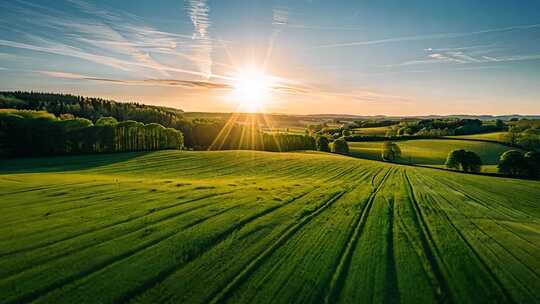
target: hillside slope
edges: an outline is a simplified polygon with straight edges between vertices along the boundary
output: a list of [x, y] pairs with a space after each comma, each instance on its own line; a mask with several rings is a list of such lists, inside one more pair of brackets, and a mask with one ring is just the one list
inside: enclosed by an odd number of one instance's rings
[[[396, 141], [402, 152], [401, 158], [397, 162], [409, 164], [425, 165], [436, 167], [444, 167], [445, 162], [448, 155], [452, 150], [461, 149], [472, 151], [478, 154], [481, 159], [484, 166], [482, 171], [487, 172], [496, 172], [496, 168], [500, 157], [505, 151], [516, 149], [498, 143], [455, 139], [420, 139], [414, 140]], [[349, 142], [351, 154], [356, 157], [374, 160], [381, 160], [381, 154], [382, 142]]]
[[373, 302], [433, 303], [438, 302], [509, 302], [530, 303], [540, 301], [540, 182], [467, 175], [422, 168], [407, 167], [320, 153], [278, 153], [237, 151], [203, 152], [163, 151], [159, 152], [20, 160], [0, 163], [0, 296], [4, 303], [34, 302], [39, 303], [104, 303], [119, 302], [142, 303], [178, 302], [201, 303], [311, 303], [325, 301], [329, 303]]

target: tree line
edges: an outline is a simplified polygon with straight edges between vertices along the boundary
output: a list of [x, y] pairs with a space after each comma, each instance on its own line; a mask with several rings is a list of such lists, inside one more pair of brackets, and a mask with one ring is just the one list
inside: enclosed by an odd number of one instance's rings
[[[71, 154], [112, 152], [145, 151], [168, 149], [185, 149], [183, 132], [172, 128], [168, 128], [156, 123], [146, 124], [131, 120], [119, 122], [114, 117], [102, 117], [93, 122], [89, 119], [63, 114], [58, 117], [51, 113], [42, 111], [4, 109], [0, 111], [0, 156], [37, 156]], [[190, 139], [195, 148], [199, 150], [227, 150], [236, 149], [281, 152], [300, 150], [316, 150], [316, 141], [312, 136], [281, 133], [266, 133], [253, 125], [209, 123], [197, 123], [190, 133]]]
[[[0, 108], [9, 108], [23, 110], [46, 111], [62, 119], [72, 119], [76, 117], [97, 123], [101, 117], [110, 117], [122, 124], [127, 121], [131, 121], [128, 125], [137, 122], [145, 124], [159, 124], [166, 128], [174, 128], [183, 134], [183, 144], [187, 149], [200, 150], [216, 149], [218, 145], [223, 149], [246, 149], [276, 151], [287, 151], [307, 149], [311, 150], [315, 149], [314, 138], [301, 136], [288, 136], [284, 134], [276, 134], [270, 137], [259, 130], [254, 131], [251, 125], [247, 126], [237, 123], [231, 127], [226, 119], [185, 119], [183, 111], [166, 107], [152, 106], [136, 103], [124, 103], [105, 99], [62, 94], [18, 91], [14, 92], [0, 92]], [[228, 130], [224, 134], [223, 130]]]
[[146, 124], [130, 120], [121, 122], [111, 117], [102, 117], [94, 123], [86, 118], [65, 117], [61, 119], [50, 113], [42, 111], [18, 110], [2, 110], [0, 114], [0, 155], [5, 156], [33, 156], [56, 155], [76, 153], [123, 152], [128, 151], [145, 151], [165, 149], [181, 149], [183, 145], [183, 137], [180, 131], [154, 123]]
[[492, 132], [504, 130], [507, 127], [503, 121], [498, 119], [493, 122], [484, 122], [478, 119], [467, 119], [450, 118], [446, 119], [425, 119], [414, 121], [403, 121], [398, 124], [393, 126], [388, 130], [386, 135], [387, 137], [400, 136], [410, 136], [433, 137], [456, 135], [462, 135], [482, 133]]
[[200, 144], [197, 140], [202, 138], [203, 143], [205, 136], [209, 137], [213, 135], [208, 133], [201, 137], [201, 132], [209, 131], [209, 125], [215, 125], [213, 134], [218, 135], [216, 130], [218, 123], [205, 120], [197, 120], [191, 121], [185, 118], [182, 110], [172, 108], [157, 106], [153, 106], [130, 102], [120, 102], [99, 98], [78, 96], [69, 94], [64, 94], [14, 91], [16, 92], [0, 92], [0, 108], [7, 108], [23, 110], [45, 111], [60, 117], [70, 115], [73, 117], [84, 118], [89, 120], [95, 122], [102, 117], [111, 117], [120, 122], [129, 120], [149, 124], [153, 123], [162, 125], [167, 128], [173, 128], [183, 132], [185, 139], [185, 146], [192, 148], [205, 145]]
[[306, 134], [302, 135], [296, 134], [273, 132], [264, 132], [262, 129], [255, 125], [233, 123], [223, 124], [214, 123], [206, 124], [206, 128], [201, 128], [202, 124], [197, 124], [192, 134], [194, 134], [193, 140], [197, 149], [213, 150], [254, 150], [276, 152], [283, 152], [301, 150], [316, 150], [316, 143], [315, 138]]
[[152, 123], [157, 123], [167, 127], [170, 127], [178, 121], [183, 119], [183, 110], [164, 107], [147, 105], [131, 102], [118, 102], [100, 98], [79, 96], [68, 94], [29, 92], [16, 91], [14, 92], [0, 92], [0, 108], [8, 108], [26, 110], [46, 111], [57, 116], [64, 114], [70, 114], [77, 117], [84, 118], [94, 121], [102, 117], [112, 117], [119, 121], [133, 120], [147, 124]]
[[[503, 121], [499, 119], [492, 121], [484, 121], [477, 119], [441, 118], [439, 119], [413, 119], [391, 120], [360, 120], [353, 123], [345, 123], [341, 126], [330, 127], [325, 123], [318, 125], [309, 125], [308, 130], [312, 133], [323, 135], [330, 136], [336, 139], [342, 137], [346, 137], [347, 141], [355, 141], [357, 142], [364, 141], [396, 140], [409, 138], [413, 139], [422, 138], [434, 138], [455, 135], [462, 135], [492, 132], [505, 130], [507, 126]], [[389, 127], [385, 135], [363, 135], [353, 134], [354, 128], [369, 128], [372, 127]]]
[[523, 123], [510, 126], [507, 132], [502, 134], [500, 138], [501, 141], [509, 145], [517, 147], [521, 147], [528, 150], [533, 150], [540, 151], [540, 126], [537, 122], [531, 121], [531, 124], [525, 124]]

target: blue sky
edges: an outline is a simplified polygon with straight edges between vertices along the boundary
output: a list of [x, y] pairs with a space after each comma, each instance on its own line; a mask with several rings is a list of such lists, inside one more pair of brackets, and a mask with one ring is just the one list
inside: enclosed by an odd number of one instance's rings
[[171, 106], [191, 111], [234, 111], [238, 106], [233, 94], [239, 73], [247, 69], [262, 71], [271, 81], [269, 96], [265, 102], [265, 111], [287, 113], [328, 113], [408, 115], [427, 114], [540, 114], [540, 1], [337, 1], [299, 0], [293, 1], [129, 0], [101, 1], [79, 0], [40, 1], [28, 0], [0, 0], [0, 90], [34, 90], [72, 93]]

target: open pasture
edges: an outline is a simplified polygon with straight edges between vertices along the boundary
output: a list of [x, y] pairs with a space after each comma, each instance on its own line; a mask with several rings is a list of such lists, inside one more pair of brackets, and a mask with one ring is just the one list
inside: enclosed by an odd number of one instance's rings
[[[496, 172], [496, 168], [501, 154], [513, 148], [496, 143], [476, 141], [441, 139], [423, 139], [421, 140], [416, 140], [396, 141], [402, 152], [401, 158], [397, 160], [397, 162], [409, 164], [423, 165], [437, 167], [444, 167], [448, 153], [457, 149], [464, 149], [477, 153], [481, 159], [484, 166], [482, 169], [485, 172]], [[353, 156], [365, 159], [378, 160], [382, 160], [381, 155], [381, 149], [383, 142], [349, 142], [350, 151]]]
[[161, 152], [85, 156], [3, 161], [0, 166], [0, 297], [3, 303], [176, 303], [349, 303], [353, 302], [454, 303], [507, 302], [532, 303], [540, 301], [540, 182], [468, 175], [423, 168], [408, 167], [321, 153], [280, 153], [237, 151], [207, 152], [162, 151]]

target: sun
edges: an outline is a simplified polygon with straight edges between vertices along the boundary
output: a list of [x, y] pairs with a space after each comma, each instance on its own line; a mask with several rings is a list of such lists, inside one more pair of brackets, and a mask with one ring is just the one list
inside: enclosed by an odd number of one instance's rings
[[266, 75], [263, 71], [251, 68], [250, 69], [240, 70], [233, 78], [233, 97], [239, 106], [239, 111], [248, 112], [264, 112], [264, 106], [270, 101], [271, 95], [271, 90], [273, 83], [272, 78]]

